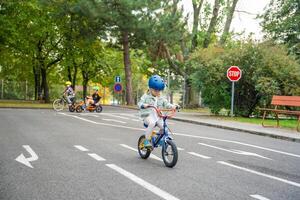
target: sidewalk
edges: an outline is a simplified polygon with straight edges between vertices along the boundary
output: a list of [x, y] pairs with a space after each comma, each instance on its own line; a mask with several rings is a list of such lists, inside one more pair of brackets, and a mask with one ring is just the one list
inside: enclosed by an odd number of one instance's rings
[[292, 141], [300, 143], [300, 132], [295, 131], [297, 130], [292, 130], [280, 128], [265, 128], [261, 125], [246, 123], [232, 121], [219, 119], [215, 118], [204, 113], [196, 113], [178, 112], [175, 117], [171, 118], [174, 120], [202, 125], [208, 126], [225, 129], [243, 132], [259, 135], [286, 140]]

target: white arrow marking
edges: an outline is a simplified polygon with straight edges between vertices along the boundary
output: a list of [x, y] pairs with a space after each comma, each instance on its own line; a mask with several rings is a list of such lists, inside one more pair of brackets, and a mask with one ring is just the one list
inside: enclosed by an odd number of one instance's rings
[[38, 157], [36, 153], [31, 149], [29, 145], [23, 145], [23, 146], [28, 152], [28, 153], [32, 156], [28, 158], [24, 158], [26, 157], [22, 154], [18, 156], [15, 160], [31, 168], [33, 168], [33, 166], [29, 163], [32, 161], [34, 161], [38, 159]]
[[198, 144], [209, 147], [225, 151], [232, 153], [243, 155], [249, 156], [253, 156], [262, 158], [272, 160], [272, 159], [265, 157], [255, 153], [238, 150], [232, 149], [231, 150], [222, 148], [220, 147], [215, 146], [206, 144], [204, 143], [198, 143]]

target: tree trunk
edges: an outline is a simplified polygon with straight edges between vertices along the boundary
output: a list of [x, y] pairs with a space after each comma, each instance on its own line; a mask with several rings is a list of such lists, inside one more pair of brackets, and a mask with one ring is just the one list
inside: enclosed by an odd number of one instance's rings
[[74, 70], [72, 82], [72, 86], [75, 92], [75, 88], [77, 77], [78, 66], [76, 65], [74, 65]]
[[128, 31], [124, 30], [122, 33], [123, 52], [124, 64], [125, 69], [126, 85], [126, 97], [127, 105], [133, 105], [134, 103], [132, 95], [132, 79], [131, 66], [130, 59], [129, 44], [128, 35]]
[[200, 0], [199, 4], [197, 6], [197, 2], [194, 0], [193, 1], [193, 12], [194, 10], [193, 17], [193, 24], [192, 35], [191, 52], [196, 48], [198, 44], [197, 41], [197, 36], [199, 21], [199, 16], [202, 5], [204, 1], [205, 0]]
[[43, 66], [41, 69], [42, 82], [41, 86], [42, 84], [42, 88], [44, 92], [43, 98], [44, 96], [45, 103], [49, 103], [50, 102], [49, 89], [47, 81], [47, 71]]
[[225, 42], [227, 38], [229, 33], [230, 27], [233, 17], [234, 12], [237, 4], [238, 0], [233, 0], [232, 6], [229, 7], [226, 21], [225, 25], [220, 41], [220, 45], [223, 45]]
[[87, 86], [89, 79], [88, 73], [87, 72], [83, 70], [82, 72], [83, 82], [82, 81], [83, 87], [83, 98], [84, 100], [87, 95]]
[[220, 6], [220, 0], [215, 0], [213, 11], [213, 15], [211, 19], [210, 23], [206, 36], [204, 40], [203, 47], [206, 48], [208, 47], [211, 41], [211, 35], [215, 32], [215, 28], [217, 24], [217, 22]]
[[36, 84], [37, 88], [37, 99], [35, 100], [42, 100], [42, 94], [41, 79], [41, 68], [38, 66], [36, 69], [36, 82], [37, 86]]
[[40, 84], [38, 80], [38, 74], [36, 66], [33, 66], [34, 83], [34, 100], [38, 100], [38, 89]]
[[71, 66], [68, 65], [67, 67], [68, 75], [67, 73], [68, 81], [70, 81], [72, 82], [72, 77]]

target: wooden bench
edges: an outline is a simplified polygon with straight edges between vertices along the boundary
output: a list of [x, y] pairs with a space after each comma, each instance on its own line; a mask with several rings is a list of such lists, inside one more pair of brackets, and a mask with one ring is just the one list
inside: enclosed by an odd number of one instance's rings
[[287, 110], [281, 109], [277, 109], [279, 105], [280, 106], [299, 107], [300, 107], [300, 96], [273, 96], [272, 98], [271, 105], [275, 105], [274, 109], [262, 108], [259, 109], [262, 111], [264, 111], [263, 115], [262, 126], [265, 127], [271, 127], [265, 125], [264, 122], [266, 115], [268, 112], [272, 112], [275, 114], [277, 122], [277, 129], [279, 126], [279, 120], [278, 115], [280, 114], [296, 116], [298, 117], [297, 131], [300, 131], [299, 129], [300, 117], [300, 110], [298, 111]]

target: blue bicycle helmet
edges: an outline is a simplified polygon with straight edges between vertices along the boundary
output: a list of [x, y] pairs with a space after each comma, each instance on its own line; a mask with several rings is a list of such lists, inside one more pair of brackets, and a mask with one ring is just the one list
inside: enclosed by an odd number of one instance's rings
[[165, 87], [165, 83], [163, 79], [158, 75], [154, 75], [150, 77], [148, 84], [149, 88], [150, 88], [161, 91], [162, 89], [163, 91]]

